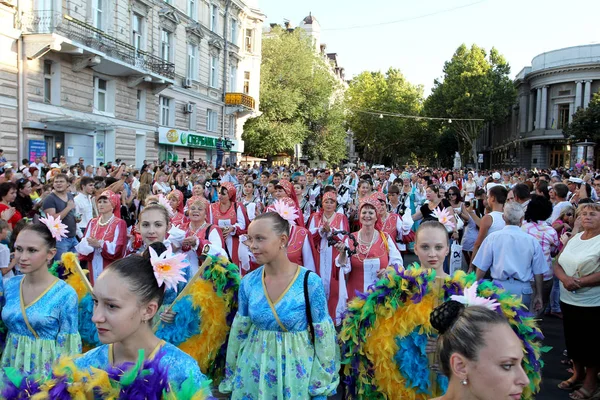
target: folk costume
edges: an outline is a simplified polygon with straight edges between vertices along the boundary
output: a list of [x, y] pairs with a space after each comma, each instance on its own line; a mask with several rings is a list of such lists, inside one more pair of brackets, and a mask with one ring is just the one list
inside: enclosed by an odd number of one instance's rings
[[184, 213], [184, 197], [183, 193], [179, 190], [175, 189], [166, 197], [169, 199], [176, 199], [178, 203], [176, 208], [172, 210], [174, 214], [171, 219], [172, 226], [176, 226], [181, 227], [186, 224], [187, 224], [188, 220]]

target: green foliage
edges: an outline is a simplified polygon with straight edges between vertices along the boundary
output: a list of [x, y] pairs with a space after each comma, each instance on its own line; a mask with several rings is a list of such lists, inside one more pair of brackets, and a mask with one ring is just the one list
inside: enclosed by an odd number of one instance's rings
[[307, 140], [313, 142], [317, 146], [310, 146], [311, 152], [310, 156], [331, 162], [336, 162], [345, 157], [345, 149], [344, 139], [346, 135], [344, 127], [343, 104], [331, 101], [341, 89], [329, 70], [325, 60], [316, 54], [310, 39], [301, 28], [291, 32], [276, 26], [271, 32], [263, 37], [262, 52], [260, 99], [260, 116], [248, 120], [245, 124], [243, 138], [248, 153], [264, 157], [284, 152], [290, 153], [295, 145]]
[[[428, 154], [431, 141], [425, 123], [421, 120], [388, 116], [379, 119], [379, 111], [396, 114], [413, 115], [419, 115], [421, 111], [423, 102], [423, 87], [410, 84], [405, 78], [399, 69], [390, 68], [385, 74], [380, 72], [364, 72], [357, 76], [350, 82], [350, 86], [346, 93], [346, 100], [350, 111], [347, 119], [349, 127], [355, 134], [357, 148], [364, 159], [371, 162], [382, 163], [401, 163], [409, 160], [412, 151], [419, 159]], [[364, 113], [359, 110], [376, 110], [375, 114]]]
[[586, 110], [581, 108], [574, 114], [572, 122], [564, 131], [565, 136], [569, 137], [573, 136], [577, 141], [583, 141], [587, 139], [593, 142], [600, 142], [600, 93], [595, 93]]
[[[516, 90], [510, 76], [510, 67], [504, 58], [495, 48], [491, 49], [488, 56], [484, 49], [474, 45], [469, 49], [463, 44], [456, 51], [451, 60], [446, 62], [443, 69], [444, 75], [442, 80], [435, 80], [432, 93], [425, 102], [425, 113], [430, 116], [441, 117], [447, 117], [451, 119], [480, 119], [484, 121], [452, 121], [452, 129], [457, 137], [460, 146], [465, 146], [470, 152], [475, 164], [477, 160], [475, 143], [485, 123], [499, 122], [509, 114], [510, 108], [516, 101]], [[442, 131], [450, 129], [448, 122], [436, 122], [430, 123], [431, 129]]]

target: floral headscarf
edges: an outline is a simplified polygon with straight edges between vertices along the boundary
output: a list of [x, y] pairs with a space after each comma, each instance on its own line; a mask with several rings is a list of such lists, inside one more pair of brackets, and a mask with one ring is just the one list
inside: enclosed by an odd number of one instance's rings
[[374, 208], [376, 212], [376, 216], [375, 229], [377, 230], [381, 230], [383, 226], [380, 216], [381, 211], [383, 206], [378, 199], [370, 195], [368, 198], [362, 201], [359, 206], [359, 219], [360, 221], [360, 216], [363, 206], [370, 206]]
[[108, 199], [108, 200], [111, 204], [113, 208], [113, 214], [118, 218], [120, 218], [121, 214], [120, 212], [121, 200], [120, 196], [110, 190], [106, 190], [102, 192], [98, 198], [98, 200], [103, 197]]
[[229, 199], [232, 202], [234, 202], [236, 198], [237, 192], [237, 191], [234, 185], [230, 182], [222, 182], [221, 185], [221, 187], [226, 189], [228, 193]]
[[184, 209], [184, 204], [183, 199], [184, 201], [184, 196], [182, 192], [176, 189], [175, 189], [171, 191], [167, 197], [169, 199], [173, 198], [174, 196], [178, 202], [176, 209], [177, 212], [183, 213]]

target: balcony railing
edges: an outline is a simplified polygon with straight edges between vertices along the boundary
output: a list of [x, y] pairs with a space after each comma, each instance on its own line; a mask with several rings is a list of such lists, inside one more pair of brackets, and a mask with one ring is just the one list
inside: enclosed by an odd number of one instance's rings
[[255, 106], [255, 100], [250, 96], [246, 94], [242, 93], [225, 93], [225, 105], [237, 105], [245, 107], [249, 109], [254, 110]]
[[84, 22], [78, 20], [68, 15], [63, 15], [51, 10], [37, 10], [23, 15], [20, 20], [20, 28], [23, 34], [41, 34], [58, 33], [74, 41], [104, 53], [109, 56], [118, 59], [139, 69], [145, 70], [172, 79], [175, 75], [175, 65], [160, 58], [140, 50], [129, 44], [111, 36], [100, 30]]

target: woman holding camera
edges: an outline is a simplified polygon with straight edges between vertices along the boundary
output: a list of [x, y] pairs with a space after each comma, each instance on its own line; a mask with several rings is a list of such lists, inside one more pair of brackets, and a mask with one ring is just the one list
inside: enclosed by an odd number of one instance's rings
[[309, 221], [309, 230], [312, 235], [313, 242], [319, 255], [320, 275], [323, 283], [328, 304], [329, 313], [337, 327], [341, 322], [341, 313], [343, 312], [347, 298], [346, 286], [344, 277], [334, 263], [339, 251], [331, 244], [343, 240], [344, 236], [343, 234], [332, 235], [334, 231], [349, 231], [349, 223], [347, 218], [344, 214], [336, 212], [337, 206], [337, 196], [335, 191], [331, 190], [324, 193], [322, 201], [322, 210], [312, 214]]

